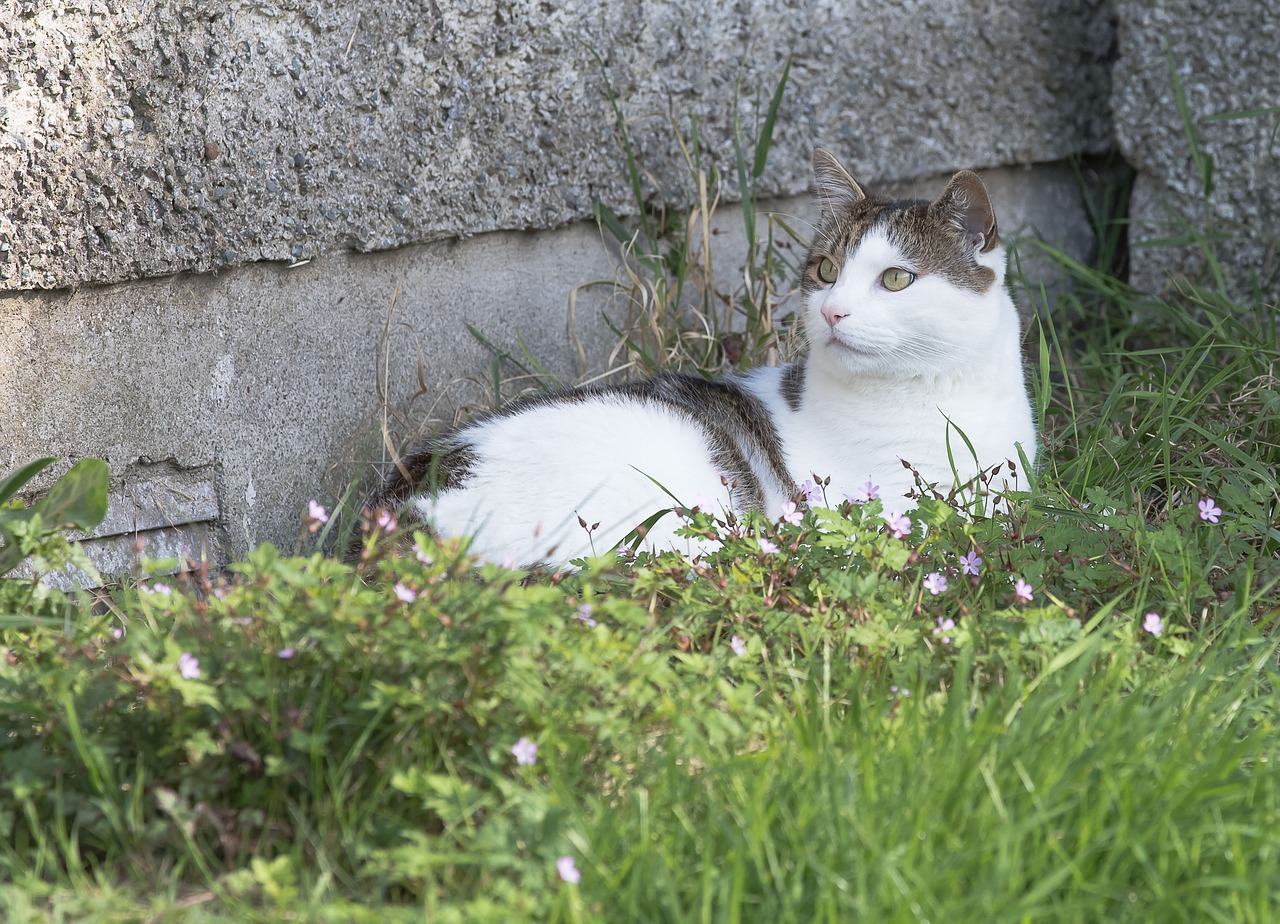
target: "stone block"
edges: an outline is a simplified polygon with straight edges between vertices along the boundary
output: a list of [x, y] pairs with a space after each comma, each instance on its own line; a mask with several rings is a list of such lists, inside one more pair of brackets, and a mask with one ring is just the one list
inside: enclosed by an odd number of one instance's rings
[[1132, 281], [1141, 288], [1160, 291], [1181, 277], [1204, 278], [1208, 266], [1200, 246], [1170, 246], [1169, 240], [1224, 238], [1215, 248], [1226, 267], [1230, 287], [1238, 294], [1259, 290], [1273, 300], [1280, 294], [1280, 263], [1277, 258], [1280, 218], [1280, 73], [1275, 57], [1280, 46], [1280, 17], [1272, 4], [1243, 1], [1225, 4], [1191, 0], [1120, 0], [1119, 57], [1115, 66], [1112, 105], [1121, 152], [1139, 171], [1131, 202]]
[[731, 177], [735, 119], [749, 144], [757, 135], [788, 55], [793, 62], [761, 195], [799, 194], [806, 188], [813, 142], [841, 149], [874, 181], [910, 179], [953, 169], [1051, 161], [1110, 145], [1108, 62], [1112, 33], [1107, 4], [1058, 0], [933, 0], [905, 5], [785, 0], [642, 2], [635, 0], [463, 0], [322, 4], [306, 0], [229, 0], [194, 5], [151, 0], [53, 0], [9, 3], [0, 26], [0, 290], [55, 289], [352, 251], [367, 252], [501, 229], [552, 228], [589, 216], [596, 199], [623, 211], [634, 210], [610, 97], [646, 170], [643, 194], [657, 203], [677, 195], [687, 171], [677, 137], [695, 121], [702, 150]]

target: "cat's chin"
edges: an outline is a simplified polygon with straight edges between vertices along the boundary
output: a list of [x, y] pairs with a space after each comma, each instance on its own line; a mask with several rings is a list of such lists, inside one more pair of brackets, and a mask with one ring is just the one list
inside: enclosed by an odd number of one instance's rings
[[831, 334], [824, 346], [834, 361], [842, 363], [862, 366], [882, 364], [884, 360], [883, 354], [877, 351], [872, 351], [852, 343]]

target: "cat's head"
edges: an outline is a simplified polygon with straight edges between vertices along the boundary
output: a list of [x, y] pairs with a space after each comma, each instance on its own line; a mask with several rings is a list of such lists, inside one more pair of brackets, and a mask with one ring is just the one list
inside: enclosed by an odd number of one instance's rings
[[1001, 325], [1016, 324], [1016, 311], [1005, 287], [1006, 253], [1000, 242], [995, 215], [982, 180], [972, 171], [958, 171], [936, 200], [892, 200], [867, 193], [828, 151], [818, 148], [814, 155], [817, 196], [822, 210], [802, 280], [811, 362], [841, 370], [909, 376], [946, 374], [955, 367], [978, 363]]

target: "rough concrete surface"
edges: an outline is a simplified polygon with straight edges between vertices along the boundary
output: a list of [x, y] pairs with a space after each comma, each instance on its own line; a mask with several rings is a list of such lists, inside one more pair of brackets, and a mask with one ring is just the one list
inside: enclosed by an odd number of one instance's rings
[[587, 216], [597, 198], [626, 211], [630, 195], [605, 82], [606, 74], [644, 169], [647, 197], [674, 197], [685, 171], [672, 123], [696, 118], [703, 149], [731, 176], [734, 111], [748, 140], [754, 139], [788, 53], [794, 60], [762, 194], [796, 194], [808, 183], [809, 150], [816, 140], [840, 149], [868, 178], [905, 179], [973, 166], [1050, 161], [1110, 145], [1108, 62], [1113, 35], [1109, 4], [1098, 0], [929, 0], [900, 4], [837, 0], [668, 0], [419, 0], [323, 4], [309, 0], [227, 0], [200, 4], [175, 0], [0, 0], [0, 289], [51, 289], [230, 267], [263, 260], [292, 261], [343, 250], [372, 251], [497, 229], [550, 228]]
[[[66, 293], [24, 293], [0, 300], [0, 393], [11, 397], [0, 404], [0, 473], [44, 454], [63, 458], [59, 472], [80, 456], [105, 457], [117, 484], [142, 485], [171, 481], [177, 472], [212, 481], [217, 489], [223, 540], [234, 555], [267, 538], [290, 547], [308, 498], [337, 498], [354, 470], [351, 458], [380, 459], [381, 389], [387, 394], [392, 438], [453, 418], [453, 407], [484, 400], [489, 353], [465, 328], [468, 321], [504, 350], [520, 355], [518, 335], [551, 370], [573, 377], [579, 357], [566, 334], [570, 286], [614, 275], [615, 264], [594, 228], [582, 227], [538, 235], [498, 233], [368, 255], [337, 255], [292, 269], [267, 263], [213, 275], [185, 275]], [[606, 289], [581, 293], [582, 330], [592, 356], [601, 354], [597, 316]], [[208, 499], [193, 495], [192, 510], [170, 510], [173, 525], [193, 521]]]
[[[1118, 140], [1125, 158], [1139, 170], [1131, 203], [1133, 283], [1156, 290], [1180, 275], [1200, 276], [1205, 264], [1196, 248], [1150, 247], [1151, 242], [1183, 234], [1189, 226], [1207, 235], [1223, 234], [1232, 238], [1218, 248], [1239, 291], [1250, 291], [1256, 283], [1274, 300], [1280, 293], [1280, 262], [1277, 258], [1280, 221], [1280, 71], [1280, 12], [1275, 3], [1246, 0], [1225, 4], [1196, 0], [1120, 0], [1120, 55], [1115, 67], [1113, 105]], [[1210, 192], [1205, 193], [1206, 172], [1211, 159]], [[1178, 101], [1179, 86], [1185, 101], [1185, 118]]]

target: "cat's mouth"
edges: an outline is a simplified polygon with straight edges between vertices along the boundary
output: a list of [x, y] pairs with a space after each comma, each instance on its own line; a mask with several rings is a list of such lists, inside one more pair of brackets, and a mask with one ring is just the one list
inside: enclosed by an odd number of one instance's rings
[[841, 338], [833, 331], [832, 331], [827, 342], [827, 346], [841, 349], [857, 355], [871, 358], [878, 354], [864, 348], [851, 343]]

